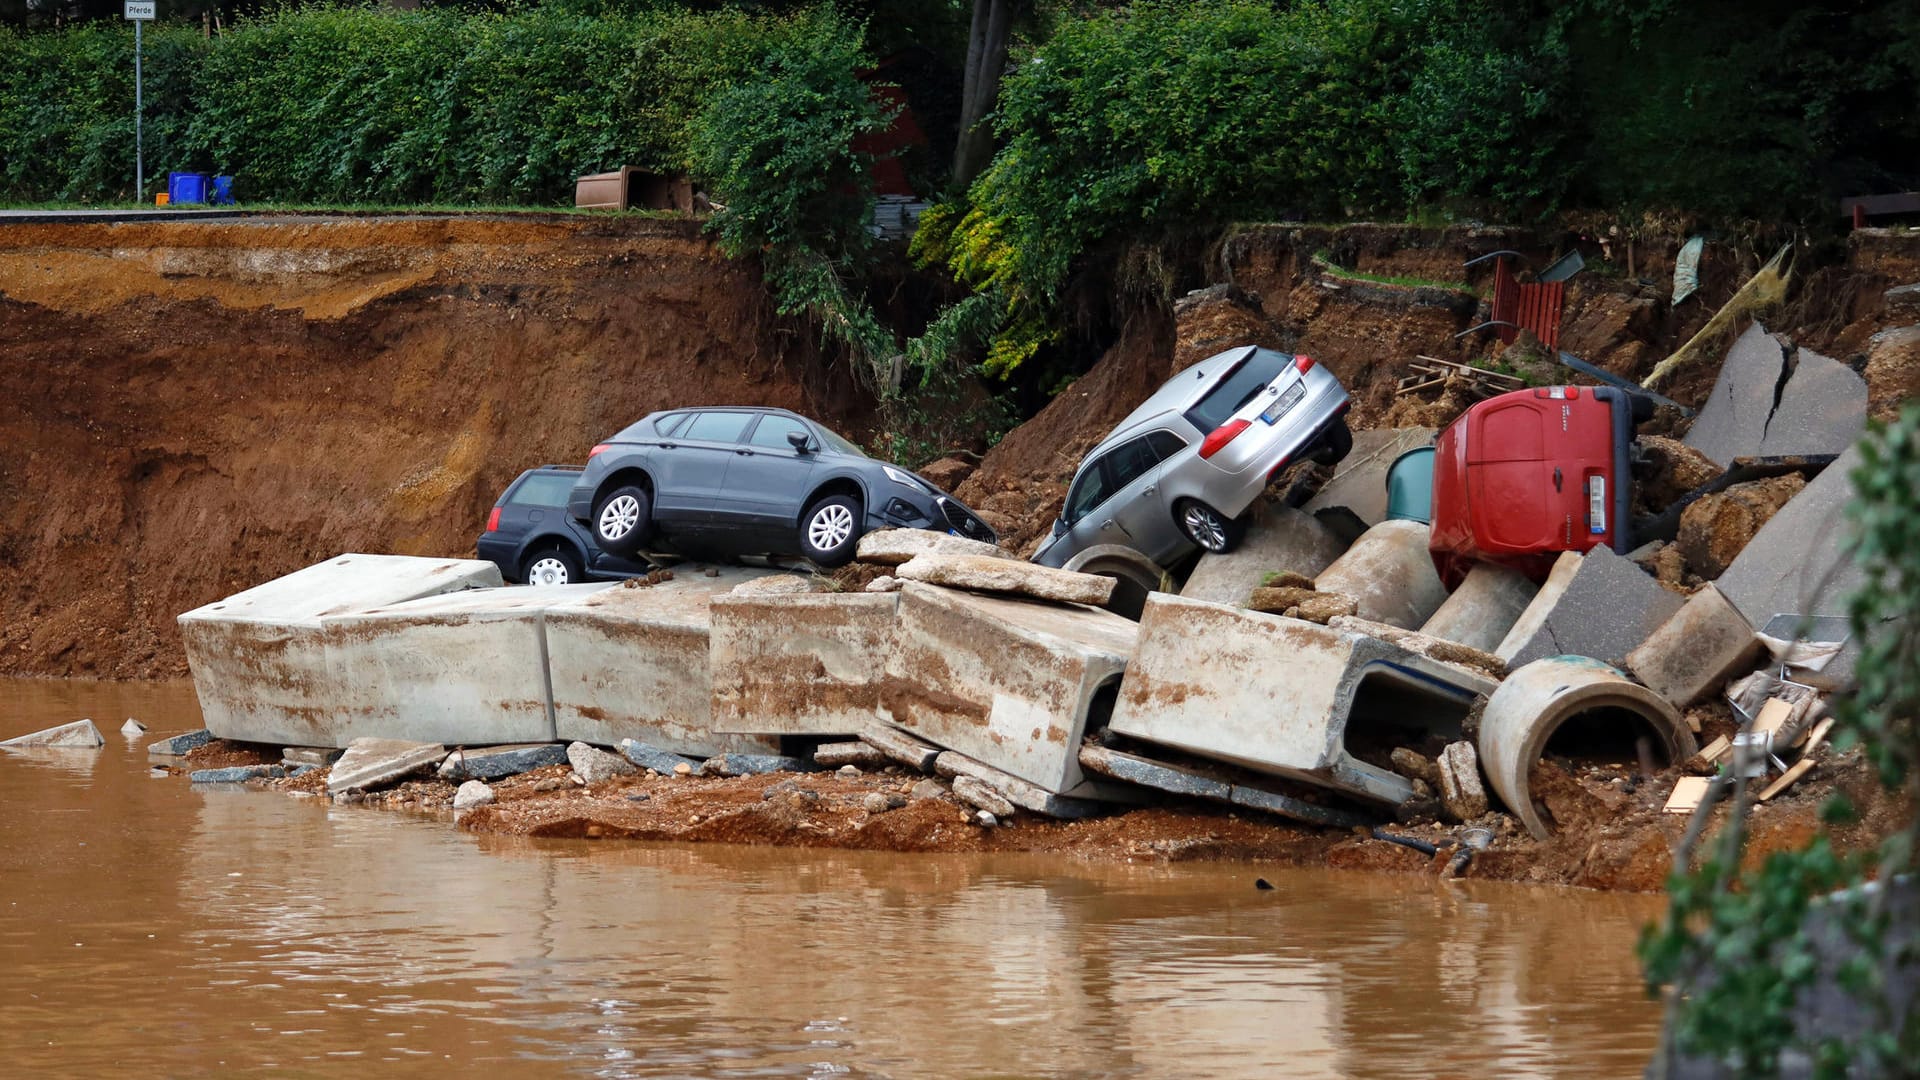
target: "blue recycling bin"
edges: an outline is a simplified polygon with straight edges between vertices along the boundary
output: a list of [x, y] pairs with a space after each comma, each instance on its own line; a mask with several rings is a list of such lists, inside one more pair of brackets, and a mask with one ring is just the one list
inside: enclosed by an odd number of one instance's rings
[[180, 172], [168, 172], [168, 205], [203, 204], [208, 202], [209, 179], [206, 174]]
[[233, 192], [234, 177], [226, 175], [217, 175], [212, 178], [212, 203], [216, 205], [234, 205], [236, 201]]
[[1425, 524], [1431, 524], [1431, 511], [1435, 447], [1429, 446], [1411, 449], [1400, 455], [1389, 467], [1386, 480], [1388, 497], [1386, 519], [1391, 520], [1409, 520]]

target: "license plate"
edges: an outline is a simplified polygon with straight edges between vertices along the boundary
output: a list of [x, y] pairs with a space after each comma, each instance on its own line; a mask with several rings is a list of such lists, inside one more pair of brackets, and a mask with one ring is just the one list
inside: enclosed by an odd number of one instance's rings
[[1261, 417], [1268, 424], [1275, 423], [1304, 397], [1305, 393], [1304, 381], [1297, 381], [1280, 395], [1279, 399], [1262, 412]]
[[1605, 494], [1606, 484], [1603, 476], [1596, 475], [1589, 479], [1589, 513], [1590, 533], [1596, 535], [1604, 534], [1607, 530], [1605, 503]]

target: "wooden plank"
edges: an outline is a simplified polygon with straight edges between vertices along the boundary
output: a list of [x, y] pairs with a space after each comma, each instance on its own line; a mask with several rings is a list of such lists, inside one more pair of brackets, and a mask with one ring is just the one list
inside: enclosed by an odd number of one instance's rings
[[1731, 742], [1727, 736], [1722, 735], [1717, 737], [1698, 752], [1697, 757], [1708, 764], [1713, 764], [1731, 748]]
[[1681, 777], [1676, 783], [1673, 791], [1664, 807], [1664, 812], [1681, 814], [1693, 812], [1707, 796], [1712, 782], [1711, 777]]
[[1835, 722], [1833, 717], [1827, 717], [1812, 728], [1802, 752], [1803, 758], [1810, 756], [1819, 748], [1829, 733]]
[[1777, 734], [1792, 717], [1794, 710], [1794, 704], [1782, 698], [1770, 698], [1762, 707], [1754, 722], [1752, 730], [1757, 733], [1766, 732]]
[[1765, 802], [1779, 794], [1803, 776], [1814, 767], [1815, 762], [1810, 758], [1805, 758], [1789, 769], [1764, 790], [1758, 797], [1758, 801]]

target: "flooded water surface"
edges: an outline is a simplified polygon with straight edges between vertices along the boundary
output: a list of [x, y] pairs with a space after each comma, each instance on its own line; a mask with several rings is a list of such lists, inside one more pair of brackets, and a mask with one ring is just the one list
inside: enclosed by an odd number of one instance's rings
[[[1650, 898], [1215, 864], [1123, 865], [1050, 857], [942, 856], [499, 839], [462, 834], [446, 822], [149, 776], [146, 743], [200, 723], [190, 686], [0, 681], [0, 738], [89, 715], [109, 739], [104, 750], [0, 755], [0, 1076], [448, 1076], [450, 1067], [510, 1068], [513, 1076], [958, 1076], [1617, 1077], [1637, 1074], [1653, 1044], [1658, 1016], [1640, 989], [1631, 945], [1659, 904]], [[131, 740], [116, 731], [132, 715], [154, 730]]]

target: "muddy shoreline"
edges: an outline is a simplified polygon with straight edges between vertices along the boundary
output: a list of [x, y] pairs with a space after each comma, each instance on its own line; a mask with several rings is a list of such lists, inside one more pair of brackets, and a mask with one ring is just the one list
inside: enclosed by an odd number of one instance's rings
[[[1439, 876], [1446, 874], [1461, 827], [1432, 821], [1384, 824], [1385, 831], [1438, 846], [1432, 857], [1359, 830], [1315, 829], [1252, 812], [1169, 798], [1073, 823], [1020, 814], [994, 827], [982, 827], [944, 784], [896, 766], [848, 772], [779, 773], [727, 778], [640, 773], [582, 786], [567, 765], [554, 765], [495, 781], [491, 805], [453, 812], [454, 782], [418, 777], [375, 792], [342, 794], [335, 802], [440, 818], [467, 832], [525, 837], [824, 848], [903, 852], [1023, 852], [1114, 862], [1244, 862], [1250, 870], [1298, 867]], [[1688, 818], [1661, 811], [1682, 769], [1641, 780], [1631, 768], [1548, 760], [1536, 774], [1533, 787], [1560, 825], [1548, 842], [1533, 841], [1511, 816], [1495, 811], [1472, 823], [1492, 829], [1495, 840], [1457, 875], [1466, 878], [1630, 892], [1661, 892]], [[1752, 810], [1747, 861], [1755, 866], [1773, 852], [1796, 849], [1824, 830], [1840, 851], [1862, 850], [1902, 825], [1912, 810], [1881, 790], [1857, 750], [1830, 759], [1796, 789]], [[278, 749], [216, 740], [167, 766], [182, 782], [193, 769], [278, 762]], [[250, 785], [298, 798], [328, 800], [325, 768], [289, 778], [249, 781]], [[1843, 791], [1860, 811], [1856, 823], [1832, 828], [1820, 822], [1820, 809], [1834, 790]], [[865, 804], [876, 792], [899, 806], [872, 813]]]

